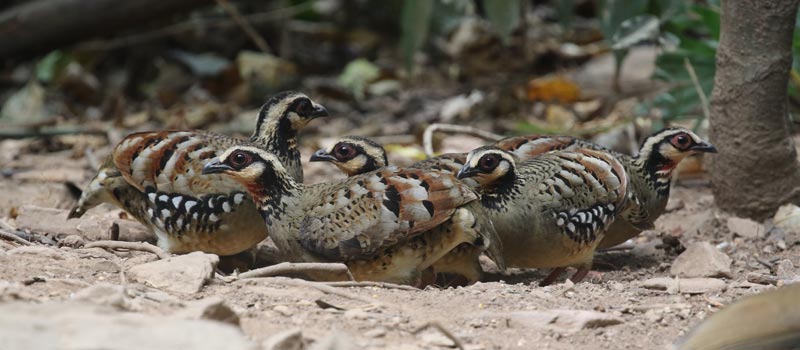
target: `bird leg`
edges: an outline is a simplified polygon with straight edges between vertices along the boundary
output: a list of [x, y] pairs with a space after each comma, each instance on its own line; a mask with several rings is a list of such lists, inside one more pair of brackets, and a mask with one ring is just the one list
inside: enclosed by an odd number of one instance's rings
[[[566, 269], [565, 267], [556, 267], [558, 268], [554, 268], [548, 276], [540, 282], [539, 286], [547, 286], [551, 284], [563, 274]], [[573, 275], [574, 279], [575, 275]]]

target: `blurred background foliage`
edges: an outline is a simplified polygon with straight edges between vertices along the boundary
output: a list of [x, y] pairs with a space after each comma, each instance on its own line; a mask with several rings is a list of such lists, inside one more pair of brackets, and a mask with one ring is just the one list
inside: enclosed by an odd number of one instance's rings
[[[433, 122], [467, 123], [502, 133], [558, 133], [614, 139], [625, 133], [631, 139], [624, 147], [631, 151], [640, 136], [675, 122], [702, 130], [707, 118], [707, 106], [714, 79], [715, 54], [719, 39], [720, 0], [503, 0], [390, 0], [377, 2], [362, 0], [217, 0], [205, 6], [194, 5], [187, 11], [105, 33], [100, 27], [94, 35], [52, 45], [48, 50], [28, 50], [3, 58], [0, 73], [0, 124], [6, 137], [39, 132], [64, 133], [120, 127], [126, 131], [150, 128], [209, 128], [225, 132], [248, 133], [252, 111], [271, 93], [287, 88], [298, 88], [316, 96], [336, 113], [345, 116], [338, 129], [368, 135], [418, 135], [422, 127]], [[795, 55], [790, 91], [793, 104], [798, 107], [799, 55]], [[13, 1], [0, 5], [0, 11], [8, 11], [27, 2]], [[240, 25], [243, 20], [254, 28], [251, 34]], [[795, 35], [794, 51], [800, 50], [800, 35]], [[325, 129], [333, 134], [340, 131], [333, 127]]]

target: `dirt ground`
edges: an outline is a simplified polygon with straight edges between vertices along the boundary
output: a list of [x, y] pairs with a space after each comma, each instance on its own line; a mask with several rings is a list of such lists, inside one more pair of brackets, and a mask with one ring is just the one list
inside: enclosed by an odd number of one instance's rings
[[[748, 282], [748, 274], [775, 275], [773, 263], [787, 259], [795, 266], [800, 266], [800, 246], [796, 237], [786, 233], [775, 233], [768, 223], [753, 237], [740, 237], [729, 230], [727, 217], [716, 211], [705, 177], [679, 181], [674, 187], [668, 212], [659, 219], [655, 230], [644, 233], [627, 249], [597, 254], [593, 279], [573, 285], [563, 280], [549, 287], [536, 286], [547, 271], [515, 270], [500, 275], [490, 266], [483, 282], [466, 287], [413, 290], [377, 287], [336, 287], [339, 295], [288, 282], [286, 278], [237, 280], [217, 274], [197, 294], [169, 292], [131, 281], [125, 274], [131, 268], [157, 259], [150, 253], [78, 248], [68, 230], [52, 229], [49, 233], [24, 230], [35, 246], [49, 248], [13, 253], [21, 244], [0, 238], [0, 306], [14, 301], [29, 304], [55, 305], [74, 302], [81, 290], [99, 284], [126, 285], [125, 302], [113, 312], [174, 317], [198, 300], [221, 298], [240, 319], [239, 325], [246, 338], [258, 345], [279, 332], [300, 328], [305, 345], [335, 334], [342, 339], [338, 349], [446, 349], [456, 345], [435, 327], [416, 331], [430, 322], [436, 322], [463, 342], [465, 349], [665, 349], [700, 321], [742, 296], [769, 289], [775, 286]], [[4, 171], [0, 186], [0, 217], [6, 227], [17, 228], [25, 220], [24, 205], [63, 209], [52, 214], [62, 223], [73, 200], [63, 182], [73, 181], [82, 187], [93, 174], [86, 159], [66, 151], [9, 157], [4, 151]], [[732, 259], [731, 278], [723, 278], [723, 290], [689, 293], [646, 288], [644, 281], [657, 277], [670, 277], [670, 266], [683, 247], [702, 241], [711, 243]], [[317, 182], [335, 172], [327, 166], [316, 164], [306, 167], [309, 182]], [[23, 141], [2, 141], [1, 151], [24, 146]], [[104, 206], [92, 210], [97, 215], [107, 212], [117, 215], [118, 210]], [[105, 298], [82, 298], [89, 303], [109, 303]], [[591, 311], [585, 323], [577, 310]], [[47, 216], [35, 224], [48, 228]], [[313, 150], [304, 148], [303, 154], [308, 155]]]

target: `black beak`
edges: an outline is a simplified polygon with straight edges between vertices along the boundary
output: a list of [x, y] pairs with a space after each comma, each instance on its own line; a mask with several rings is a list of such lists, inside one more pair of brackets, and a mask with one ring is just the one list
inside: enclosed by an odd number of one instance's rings
[[316, 118], [321, 117], [325, 117], [329, 116], [329, 112], [327, 110], [324, 106], [316, 104], [314, 104], [314, 109], [312, 113], [311, 112], [311, 117]]
[[218, 158], [213, 158], [211, 161], [205, 164], [202, 170], [202, 174], [213, 174], [222, 173], [226, 171], [233, 170], [233, 168], [227, 165], [220, 162]]
[[329, 154], [325, 151], [325, 150], [321, 149], [315, 152], [310, 158], [310, 162], [329, 161], [336, 161], [337, 159], [333, 156]]
[[690, 150], [698, 152], [713, 153], [717, 153], [717, 150], [714, 145], [711, 144], [707, 142], [700, 142], [690, 147]]
[[457, 173], [456, 178], [461, 179], [469, 178], [475, 176], [478, 172], [477, 170], [472, 168], [467, 165], [466, 165]]

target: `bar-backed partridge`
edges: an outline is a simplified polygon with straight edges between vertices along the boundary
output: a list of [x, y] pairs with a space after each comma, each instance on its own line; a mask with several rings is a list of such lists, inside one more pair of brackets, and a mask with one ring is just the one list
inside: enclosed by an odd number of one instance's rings
[[503, 242], [503, 256], [509, 266], [528, 268], [557, 268], [541, 284], [549, 284], [568, 266], [575, 266], [579, 269], [571, 279], [577, 283], [588, 273], [596, 247], [603, 238], [604, 233], [627, 202], [628, 178], [621, 163], [607, 152], [579, 148], [571, 151], [556, 151], [543, 154], [526, 162], [519, 162], [513, 154], [493, 146], [485, 146], [469, 152], [465, 165], [458, 174], [458, 178], [472, 178], [480, 184], [481, 201]]
[[[310, 161], [323, 161], [332, 163], [343, 172], [349, 176], [359, 175], [379, 169], [388, 165], [388, 159], [384, 148], [379, 144], [368, 138], [353, 136], [345, 136], [338, 139], [336, 143], [326, 149], [320, 149], [311, 156]], [[449, 273], [459, 275], [465, 278], [467, 283], [473, 283], [479, 280], [483, 272], [478, 259], [483, 249], [472, 244], [462, 243], [434, 264], [432, 269], [437, 273]], [[447, 172], [454, 175], [460, 170], [467, 154], [446, 154], [441, 156], [428, 159], [411, 165], [410, 168]], [[480, 205], [472, 204], [471, 211], [477, 215], [482, 220], [488, 219]], [[497, 247], [500, 243], [499, 237], [494, 237], [489, 243]]]
[[[351, 177], [341, 181], [305, 186], [294, 181], [275, 156], [258, 148], [246, 146], [234, 146], [204, 167], [204, 174], [224, 174], [243, 184], [256, 202], [277, 247], [292, 261], [345, 262], [357, 279], [411, 284], [419, 282], [420, 274], [443, 256], [461, 243], [468, 243], [483, 246], [488, 242], [484, 232], [494, 229], [489, 221], [481, 222], [469, 209], [470, 205], [480, 207], [475, 193], [451, 174], [443, 172], [387, 167]], [[502, 260], [489, 249], [487, 253], [502, 267]]]
[[[132, 216], [155, 232], [160, 248], [173, 253], [203, 251], [220, 255], [231, 255], [244, 251], [267, 237], [267, 230], [255, 205], [244, 187], [227, 176], [201, 174], [204, 165], [229, 147], [245, 142], [228, 136], [204, 131], [163, 131], [133, 133], [122, 140], [114, 149], [110, 158], [90, 183], [77, 204], [69, 214], [70, 218], [80, 217], [87, 210], [103, 202], [109, 202], [129, 212]], [[302, 93], [284, 92], [272, 97], [260, 110], [255, 131], [250, 140], [254, 145], [270, 151], [288, 166], [287, 174], [302, 182], [302, 171], [297, 143], [297, 132], [312, 119], [328, 115], [325, 108], [315, 103]]]
[[632, 206], [639, 208], [628, 211], [612, 224], [597, 249], [605, 249], [621, 243], [636, 236], [644, 229], [652, 229], [655, 221], [664, 211], [668, 201], [673, 172], [678, 163], [690, 155], [703, 152], [716, 153], [716, 148], [688, 129], [680, 127], [671, 127], [654, 133], [645, 140], [636, 156], [631, 156], [608, 150], [596, 144], [570, 137], [537, 135], [512, 137], [499, 141], [495, 145], [502, 149], [512, 152], [523, 161], [555, 149], [573, 149], [577, 147], [596, 149], [609, 152], [624, 165], [631, 183]]

